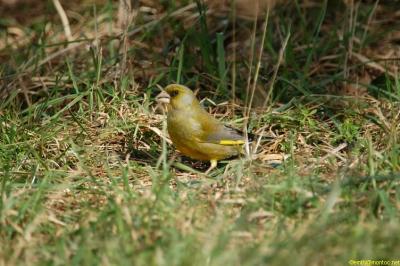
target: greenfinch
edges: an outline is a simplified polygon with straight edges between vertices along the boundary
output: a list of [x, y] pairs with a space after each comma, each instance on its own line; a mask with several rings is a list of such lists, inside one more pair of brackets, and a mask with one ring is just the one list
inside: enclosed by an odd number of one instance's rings
[[242, 147], [246, 140], [241, 132], [232, 128], [223, 125], [203, 108], [190, 88], [177, 84], [170, 84], [156, 97], [158, 103], [166, 104], [167, 110], [167, 129], [172, 142], [180, 152], [193, 159], [210, 161], [211, 165], [205, 174], [207, 174], [218, 165], [216, 161], [239, 155], [242, 151]]

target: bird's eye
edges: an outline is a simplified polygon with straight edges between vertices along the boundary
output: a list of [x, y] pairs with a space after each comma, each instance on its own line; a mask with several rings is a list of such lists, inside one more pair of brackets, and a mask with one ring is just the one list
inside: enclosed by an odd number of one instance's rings
[[177, 96], [179, 92], [177, 91], [172, 91], [171, 93], [170, 91], [170, 96], [173, 97]]

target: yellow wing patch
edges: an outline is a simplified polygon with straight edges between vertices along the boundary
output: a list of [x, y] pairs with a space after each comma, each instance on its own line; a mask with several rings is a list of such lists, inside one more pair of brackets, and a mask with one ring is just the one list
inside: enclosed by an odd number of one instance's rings
[[243, 140], [221, 140], [220, 139], [219, 144], [224, 145], [241, 145], [245, 143], [245, 141]]

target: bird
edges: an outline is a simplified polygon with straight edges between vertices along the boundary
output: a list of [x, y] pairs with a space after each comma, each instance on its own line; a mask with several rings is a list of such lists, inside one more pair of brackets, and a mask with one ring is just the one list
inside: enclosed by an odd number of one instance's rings
[[240, 155], [243, 151], [243, 146], [246, 142], [246, 138], [242, 132], [236, 129], [226, 126], [206, 111], [201, 105], [192, 90], [183, 85], [177, 84], [170, 84], [163, 89], [155, 98], [158, 103], [166, 105], [167, 113], [167, 130], [172, 142], [177, 149], [185, 155], [193, 159], [205, 161], [210, 161], [210, 167], [206, 170], [205, 175], [208, 175], [212, 169], [216, 167], [219, 160], [225, 159]]

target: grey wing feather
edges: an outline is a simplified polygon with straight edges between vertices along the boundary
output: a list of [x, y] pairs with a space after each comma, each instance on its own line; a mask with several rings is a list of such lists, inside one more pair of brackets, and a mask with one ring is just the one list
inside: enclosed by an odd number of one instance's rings
[[244, 140], [244, 136], [243, 135], [240, 131], [230, 127], [221, 125], [219, 130], [210, 134], [209, 133], [206, 139], [207, 142], [216, 143], [217, 143], [222, 140]]
[[[210, 122], [206, 125], [202, 125], [202, 136], [201, 138], [202, 142], [215, 143], [219, 144], [221, 140], [233, 140], [231, 141], [240, 140], [245, 140], [244, 136], [242, 132], [238, 130], [222, 124], [212, 116], [203, 109], [203, 112], [199, 113], [200, 117], [196, 118], [201, 121], [206, 121]], [[211, 131], [208, 127], [212, 127]]]

